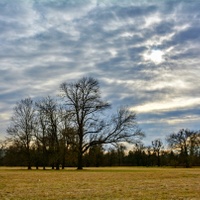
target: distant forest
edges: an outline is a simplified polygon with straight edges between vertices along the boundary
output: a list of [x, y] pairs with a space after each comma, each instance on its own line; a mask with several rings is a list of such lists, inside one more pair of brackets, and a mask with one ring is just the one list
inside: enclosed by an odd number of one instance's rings
[[[159, 138], [152, 141], [150, 146], [144, 146], [142, 139], [146, 136], [139, 128], [136, 121], [136, 114], [127, 107], [123, 106], [117, 109], [115, 113], [109, 113], [111, 105], [101, 98], [99, 83], [96, 79], [89, 77], [84, 77], [77, 81], [69, 83], [64, 83], [60, 85], [60, 98], [56, 99], [49, 96], [41, 99], [35, 102], [30, 98], [23, 99], [15, 104], [10, 124], [7, 130], [7, 138], [0, 142], [0, 166], [27, 166], [30, 170], [33, 166], [37, 168], [41, 167], [45, 169], [50, 166], [53, 170], [68, 167], [76, 167], [81, 170], [83, 167], [116, 166], [172, 166], [176, 167], [181, 166], [185, 167], [200, 166], [200, 132], [187, 129], [182, 129], [176, 133], [169, 134], [166, 138], [168, 147], [164, 147], [163, 142]], [[127, 142], [133, 144], [133, 148], [129, 151], [126, 146]]]

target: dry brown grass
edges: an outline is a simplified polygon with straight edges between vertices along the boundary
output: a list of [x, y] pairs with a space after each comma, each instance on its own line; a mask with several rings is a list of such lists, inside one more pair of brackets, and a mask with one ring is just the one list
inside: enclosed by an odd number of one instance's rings
[[74, 169], [69, 169], [57, 171], [47, 170], [46, 171], [40, 170], [33, 170], [29, 171], [24, 169], [8, 168], [0, 168], [0, 200], [23, 199], [31, 200], [36, 199], [60, 199], [64, 200], [71, 199], [117, 199], [132, 199], [137, 200], [170, 199], [178, 200], [179, 199], [191, 199], [195, 200], [200, 199], [200, 168], [183, 169], [179, 168], [152, 168], [125, 167], [121, 168], [88, 168], [82, 171], [78, 171]]

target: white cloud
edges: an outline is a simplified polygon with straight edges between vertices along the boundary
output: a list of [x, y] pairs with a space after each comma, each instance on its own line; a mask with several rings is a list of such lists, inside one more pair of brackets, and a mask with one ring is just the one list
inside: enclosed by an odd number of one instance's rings
[[157, 111], [158, 112], [162, 112], [167, 111], [174, 110], [182, 108], [186, 108], [184, 109], [195, 107], [200, 105], [200, 98], [195, 98], [189, 97], [191, 98], [176, 98], [169, 100], [158, 101], [156, 102], [148, 103], [141, 105], [135, 107], [131, 109], [139, 113], [145, 113]]
[[158, 12], [155, 13], [150, 15], [146, 17], [145, 18], [144, 16], [145, 20], [144, 28], [150, 28], [154, 26], [152, 25], [158, 24], [162, 22], [162, 18], [160, 13]]
[[200, 120], [200, 116], [198, 115], [188, 115], [188, 116], [180, 118], [172, 118], [165, 121], [170, 125], [178, 124], [182, 124], [184, 128], [186, 125], [187, 124], [188, 124], [192, 122], [195, 123], [193, 122], [198, 123]]

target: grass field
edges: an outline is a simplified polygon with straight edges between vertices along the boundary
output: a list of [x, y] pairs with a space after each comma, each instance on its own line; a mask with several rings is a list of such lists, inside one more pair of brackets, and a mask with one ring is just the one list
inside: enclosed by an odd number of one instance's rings
[[63, 200], [74, 199], [92, 199], [100, 200], [117, 199], [124, 200], [122, 199], [145, 200], [162, 200], [167, 199], [182, 200], [186, 199], [200, 200], [200, 168], [193, 168], [189, 169], [181, 168], [161, 168], [127, 167], [117, 167], [115, 168], [87, 168], [82, 171], [78, 171], [74, 169], [67, 169], [58, 171], [48, 170], [45, 171], [41, 170], [28, 170], [20, 168], [0, 168], [0, 200], [12, 200], [22, 199], [33, 200], [40, 199], [38, 200], [49, 199]]

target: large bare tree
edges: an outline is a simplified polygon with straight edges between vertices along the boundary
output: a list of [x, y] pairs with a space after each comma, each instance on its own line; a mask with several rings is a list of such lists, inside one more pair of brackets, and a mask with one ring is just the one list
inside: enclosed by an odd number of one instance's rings
[[27, 161], [28, 169], [31, 169], [31, 153], [30, 151], [32, 138], [34, 133], [35, 127], [35, 110], [33, 102], [31, 98], [26, 98], [17, 103], [17, 105], [15, 106], [13, 115], [11, 119], [11, 124], [8, 128], [7, 131], [10, 137], [11, 141], [21, 146], [25, 151], [25, 153]]
[[102, 100], [100, 90], [99, 82], [95, 79], [91, 77], [84, 77], [76, 82], [69, 83], [65, 83], [61, 84], [62, 95], [65, 101], [66, 109], [68, 113], [72, 118], [77, 129], [78, 143], [78, 169], [82, 169], [83, 161], [83, 154], [91, 147], [95, 145], [102, 144], [106, 144], [122, 142], [132, 142], [134, 138], [142, 136], [141, 132], [137, 130], [136, 121], [136, 117], [135, 113], [130, 111], [125, 107], [118, 110], [117, 114], [113, 115], [109, 121], [106, 116], [102, 114], [104, 110], [110, 107], [110, 104], [107, 102]]
[[52, 168], [56, 167], [57, 171], [59, 169], [60, 161], [60, 134], [59, 125], [61, 121], [59, 113], [59, 106], [57, 102], [52, 97], [48, 96], [49, 97], [44, 98], [36, 103], [37, 108], [38, 112], [38, 131], [39, 133], [37, 138], [39, 138], [41, 142], [43, 147], [43, 151], [44, 159], [46, 159], [46, 149], [48, 148], [51, 154], [52, 160]]

